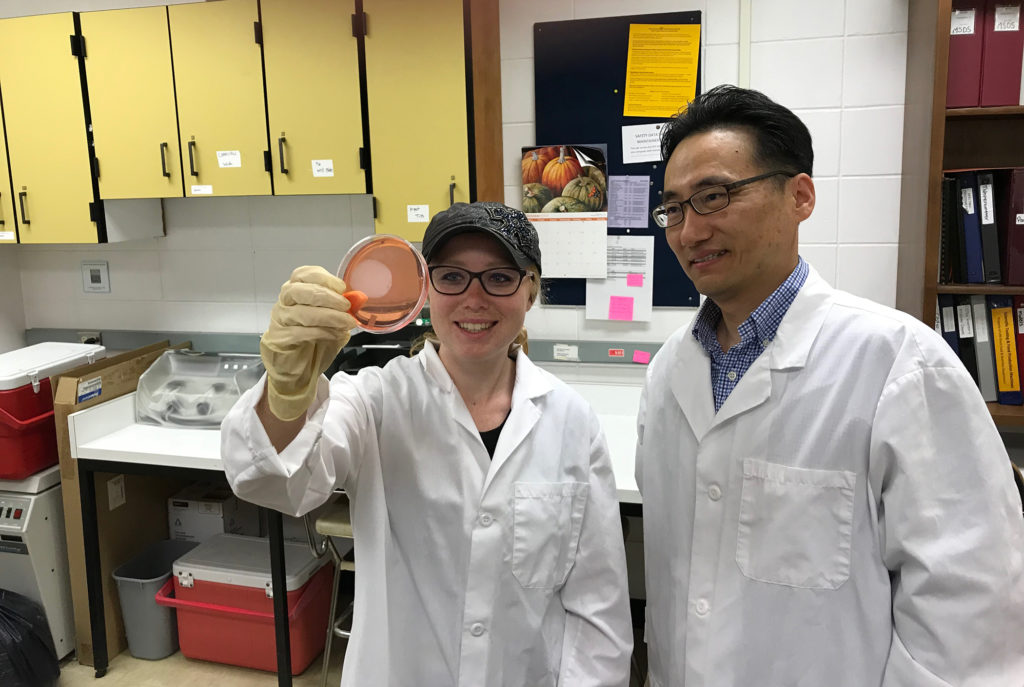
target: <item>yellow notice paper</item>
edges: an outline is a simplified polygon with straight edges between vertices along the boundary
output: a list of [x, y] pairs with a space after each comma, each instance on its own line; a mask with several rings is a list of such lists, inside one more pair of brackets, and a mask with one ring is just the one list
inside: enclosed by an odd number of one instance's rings
[[631, 24], [630, 28], [623, 116], [646, 117], [669, 117], [675, 114], [695, 97], [700, 39], [700, 24], [665, 25]]

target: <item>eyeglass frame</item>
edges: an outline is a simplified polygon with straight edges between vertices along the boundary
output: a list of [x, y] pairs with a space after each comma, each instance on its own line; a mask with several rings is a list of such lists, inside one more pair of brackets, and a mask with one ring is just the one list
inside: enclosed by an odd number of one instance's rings
[[[795, 177], [799, 173], [786, 170], [778, 170], [724, 184], [716, 184], [697, 191], [685, 200], [673, 200], [657, 205], [650, 213], [656, 225], [661, 228], [666, 229], [679, 225], [685, 221], [685, 211], [681, 212], [681, 217], [679, 221], [672, 224], [661, 224], [656, 213], [672, 204], [678, 204], [681, 209], [688, 204], [698, 215], [708, 215], [721, 211], [728, 207], [731, 202], [731, 191], [746, 185], [778, 175], [784, 175], [790, 177]], [[692, 201], [697, 196], [718, 189], [724, 190], [726, 197], [726, 203], [720, 208], [704, 212], [695, 207]]]
[[[531, 279], [535, 276], [532, 271], [517, 267], [498, 267], [476, 272], [458, 266], [441, 264], [428, 266], [428, 275], [431, 284], [439, 294], [455, 296], [465, 293], [469, 288], [474, 278], [479, 282], [484, 292], [493, 297], [509, 297], [515, 295], [528, 275]], [[481, 276], [499, 270], [519, 273], [519, 281], [514, 290], [506, 294], [495, 294], [488, 289]], [[434, 271], [442, 268], [460, 271], [469, 275], [466, 285], [461, 291], [453, 293], [447, 293], [438, 289], [434, 281]]]

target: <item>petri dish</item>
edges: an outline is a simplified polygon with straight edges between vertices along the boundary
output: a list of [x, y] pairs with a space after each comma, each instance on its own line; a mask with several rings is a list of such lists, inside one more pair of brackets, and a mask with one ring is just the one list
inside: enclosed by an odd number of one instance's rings
[[367, 297], [365, 304], [357, 311], [351, 313], [364, 331], [376, 333], [388, 333], [402, 328], [415, 319], [426, 301], [428, 280], [427, 265], [421, 254], [411, 243], [397, 236], [382, 234], [362, 239], [349, 250], [339, 267], [337, 275], [345, 281], [348, 289], [363, 292]]

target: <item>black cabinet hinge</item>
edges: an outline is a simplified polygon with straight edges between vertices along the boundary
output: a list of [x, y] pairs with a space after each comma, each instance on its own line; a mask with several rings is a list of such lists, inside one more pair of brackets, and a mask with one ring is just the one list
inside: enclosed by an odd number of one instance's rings
[[369, 158], [367, 149], [364, 147], [359, 147], [359, 159], [360, 169], [364, 170], [368, 168], [369, 164]]
[[93, 202], [89, 202], [89, 209], [90, 221], [98, 223], [101, 221], [103, 213], [101, 203]]
[[99, 179], [100, 177], [100, 165], [99, 161], [97, 157], [92, 157], [92, 171], [94, 178]]
[[71, 51], [72, 55], [78, 57], [86, 57], [85, 40], [84, 36], [76, 35], [70, 35]]
[[270, 150], [266, 150], [263, 152], [265, 168], [265, 171], [272, 172], [273, 168], [273, 164]]
[[365, 12], [360, 12], [352, 15], [352, 35], [357, 38], [367, 36], [367, 16]]
[[261, 23], [257, 21], [258, 22], [254, 22], [254, 39], [256, 44], [263, 45], [263, 40], [262, 27]]
[[376, 219], [378, 218], [377, 204], [377, 200], [375, 195], [370, 198], [372, 199], [373, 213], [373, 218]]

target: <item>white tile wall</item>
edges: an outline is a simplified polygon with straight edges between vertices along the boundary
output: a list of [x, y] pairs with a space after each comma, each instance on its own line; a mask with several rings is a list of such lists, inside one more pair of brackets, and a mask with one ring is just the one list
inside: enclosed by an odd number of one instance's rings
[[[372, 205], [364, 195], [339, 197], [184, 199], [165, 202], [166, 238], [91, 248], [0, 246], [0, 285], [25, 308], [0, 309], [0, 350], [25, 327], [70, 327], [261, 332], [280, 284], [298, 262], [317, 262], [332, 270], [351, 243], [372, 230]], [[907, 15], [907, 0], [823, 0], [811, 4], [797, 0], [754, 0], [752, 6], [751, 84], [798, 112], [813, 132], [816, 154], [815, 176], [819, 194], [816, 212], [801, 230], [801, 253], [830, 283], [891, 305], [896, 281], [895, 223], [899, 201]], [[611, 0], [500, 0], [500, 24], [506, 197], [510, 204], [519, 206], [519, 148], [534, 143], [532, 66], [533, 23], [589, 17], [687, 10], [704, 10], [705, 87], [738, 79], [739, 0], [638, 0], [628, 3]], [[653, 323], [634, 326], [585, 320], [582, 308], [534, 308], [526, 321], [533, 337], [596, 340], [611, 336], [627, 341], [658, 341], [692, 318], [693, 309], [656, 309]], [[112, 294], [83, 294], [79, 262], [95, 257], [110, 262]], [[80, 9], [90, 3], [52, 0], [38, 3], [0, 1], [0, 16]], [[20, 297], [13, 295], [6, 275], [17, 269]], [[126, 0], [111, 0], [106, 6], [127, 6]], [[861, 213], [863, 205], [872, 209], [870, 222]]]
[[24, 310], [20, 274], [20, 259], [19, 246], [5, 244], [0, 246], [0, 316], [0, 352], [4, 352], [24, 346]]

